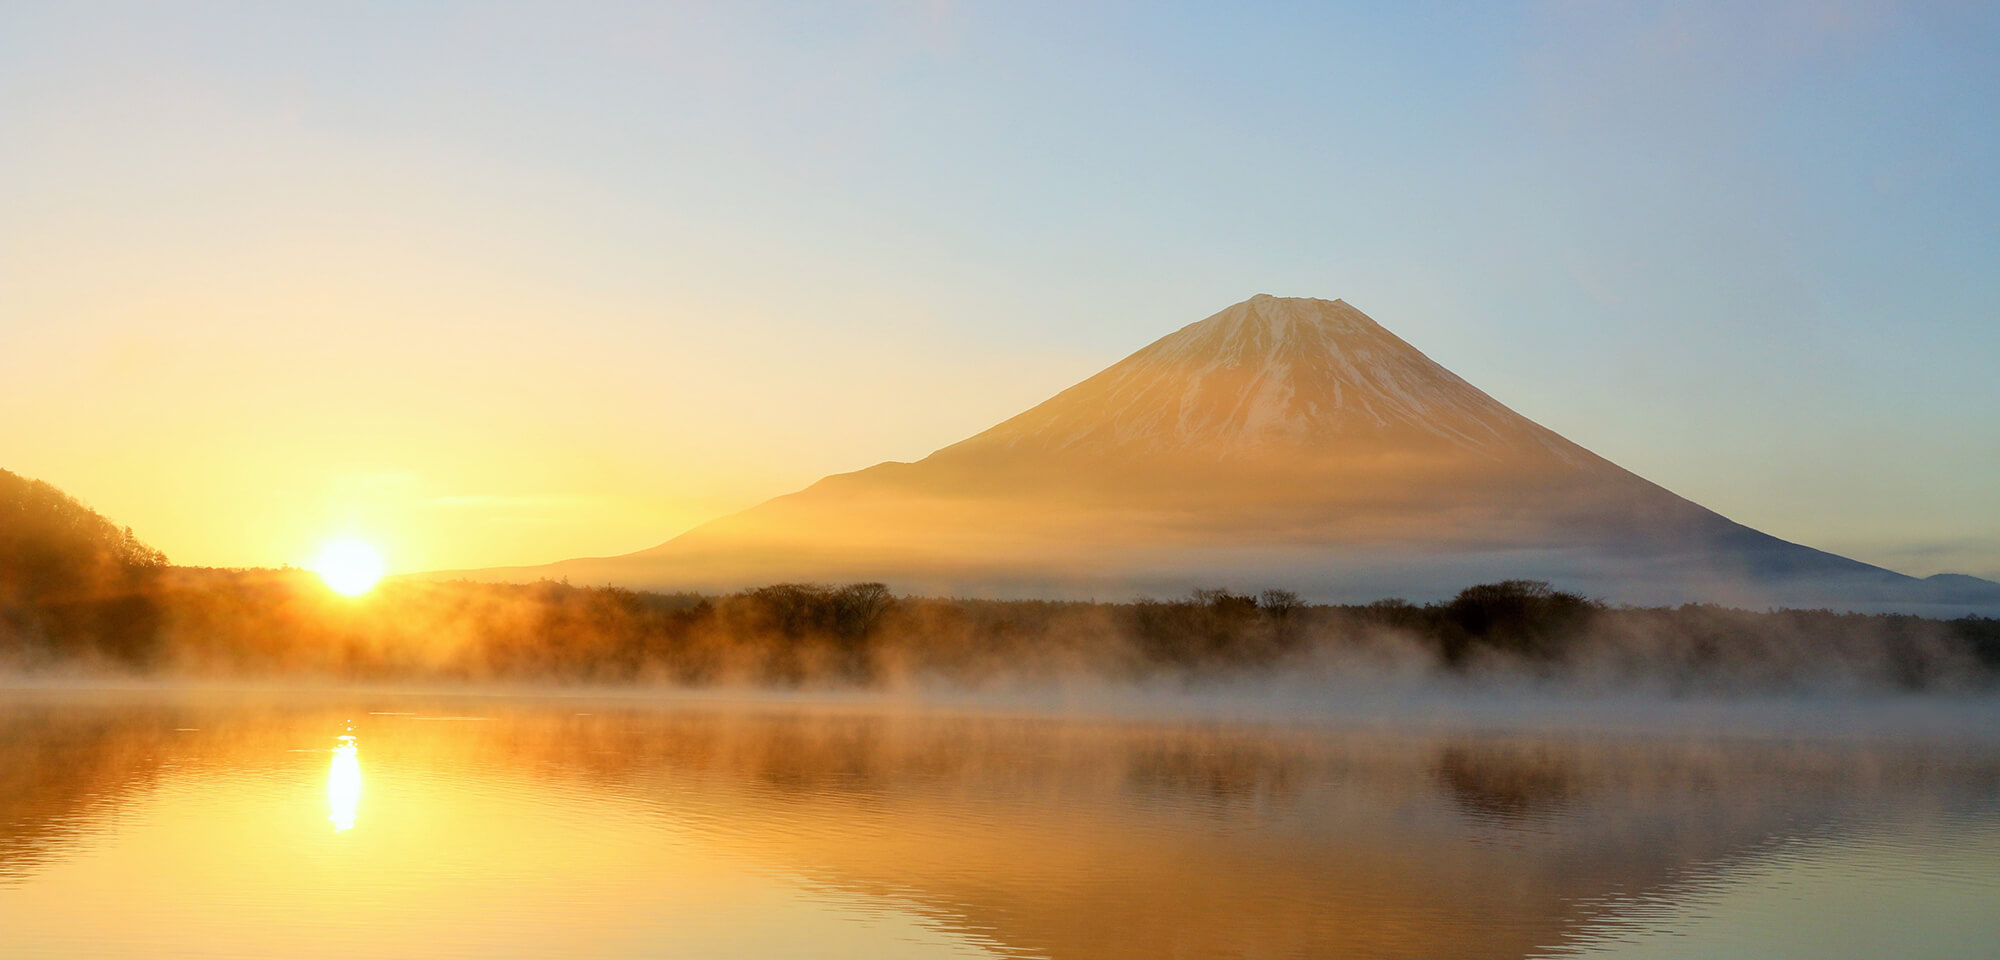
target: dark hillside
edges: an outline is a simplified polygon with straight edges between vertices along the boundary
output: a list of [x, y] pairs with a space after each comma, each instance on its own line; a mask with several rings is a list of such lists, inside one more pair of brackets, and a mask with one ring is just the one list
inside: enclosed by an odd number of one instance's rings
[[127, 663], [147, 660], [159, 628], [158, 611], [151, 595], [153, 579], [167, 564], [166, 556], [138, 540], [129, 527], [121, 528], [52, 485], [0, 469], [0, 636], [18, 651], [34, 656], [103, 657]]

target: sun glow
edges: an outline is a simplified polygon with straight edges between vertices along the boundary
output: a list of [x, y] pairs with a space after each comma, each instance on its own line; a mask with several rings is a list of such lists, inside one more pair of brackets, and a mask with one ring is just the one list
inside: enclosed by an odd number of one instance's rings
[[381, 556], [372, 546], [357, 540], [340, 540], [326, 545], [319, 554], [312, 568], [332, 590], [347, 596], [357, 596], [372, 589], [385, 572]]

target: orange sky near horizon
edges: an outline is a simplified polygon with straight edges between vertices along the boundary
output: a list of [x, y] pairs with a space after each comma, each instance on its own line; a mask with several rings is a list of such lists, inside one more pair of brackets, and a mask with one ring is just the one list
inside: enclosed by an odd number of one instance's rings
[[[8, 408], [46, 411], [0, 427], [13, 458], [1, 467], [53, 483], [188, 565], [304, 567], [327, 539], [352, 536], [376, 544], [393, 572], [536, 563], [646, 548], [695, 524], [809, 483], [823, 473], [866, 466], [871, 445], [915, 458], [953, 439], [951, 416], [902, 415], [904, 390], [1002, 416], [1005, 409], [979, 395], [1023, 394], [1052, 378], [1026, 376], [1011, 389], [969, 378], [946, 384], [923, 369], [869, 371], [870, 360], [803, 335], [758, 357], [730, 356], [744, 345], [704, 343], [674, 323], [634, 330], [618, 345], [581, 326], [533, 330], [533, 317], [576, 312], [585, 305], [524, 302], [508, 289], [444, 294], [390, 306], [364, 304], [370, 283], [347, 290], [285, 291], [238, 287], [225, 297], [197, 289], [150, 289], [89, 306], [47, 303], [48, 314], [85, 318], [14, 340], [39, 361], [0, 384]], [[812, 371], [826, 364], [873, 375], [844, 385]], [[846, 412], [853, 429], [827, 437], [822, 416]], [[788, 406], [816, 403], [818, 418], [794, 420]], [[791, 395], [757, 395], [785, 379], [798, 386]], [[808, 397], [816, 386], [838, 390], [837, 396]], [[74, 398], [64, 409], [45, 401], [54, 395]], [[294, 323], [259, 325], [270, 316], [293, 317]], [[361, 244], [337, 253], [352, 264]], [[727, 313], [697, 310], [712, 323]]]
[[98, 7], [26, 2], [0, 7], [0, 468], [55, 484], [185, 565], [300, 566], [339, 536], [375, 542], [393, 572], [532, 564], [633, 551], [828, 475], [926, 455], [1011, 417], [1168, 333], [1256, 293], [1345, 299], [1498, 401], [1651, 481], [1767, 533], [1918, 575], [1950, 571], [2000, 578], [2000, 324], [2000, 178], [1991, 103], [2000, 86], [2000, 15], [1976, 4], [1490, 4], [1441, 18], [1398, 4], [1221, 9], [874, 3], [799, 8], [621, 3], [319, 7], [111, 3]]

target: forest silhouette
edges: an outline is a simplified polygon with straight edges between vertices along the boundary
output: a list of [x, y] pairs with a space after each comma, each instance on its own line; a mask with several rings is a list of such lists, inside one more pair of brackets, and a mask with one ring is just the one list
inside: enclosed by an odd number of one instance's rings
[[1288, 591], [1197, 590], [1182, 598], [1098, 602], [899, 597], [883, 584], [779, 584], [724, 594], [656, 593], [546, 581], [525, 584], [391, 580], [358, 599], [335, 595], [307, 571], [177, 568], [133, 535], [46, 483], [0, 473], [0, 665], [28, 671], [99, 670], [170, 677], [305, 678], [348, 681], [636, 683], [827, 688], [940, 683], [971, 687], [1077, 680], [1199, 682], [1280, 674], [1333, 680], [1397, 676], [1461, 683], [1500, 678], [1666, 691], [1980, 690], [2000, 683], [2000, 620], [1794, 610], [1752, 611], [1709, 605], [1652, 608], [1612, 606], [1532, 580], [1472, 585], [1447, 601], [1419, 604], [1393, 598], [1364, 605], [1313, 604]]

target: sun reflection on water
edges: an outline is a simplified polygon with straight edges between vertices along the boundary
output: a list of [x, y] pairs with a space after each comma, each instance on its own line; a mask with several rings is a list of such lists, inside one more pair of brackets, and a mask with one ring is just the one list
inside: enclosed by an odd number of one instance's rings
[[341, 736], [334, 751], [328, 775], [329, 820], [333, 823], [335, 832], [343, 832], [353, 828], [361, 790], [361, 779], [356, 738], [350, 734]]

